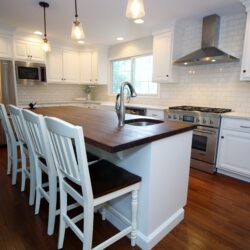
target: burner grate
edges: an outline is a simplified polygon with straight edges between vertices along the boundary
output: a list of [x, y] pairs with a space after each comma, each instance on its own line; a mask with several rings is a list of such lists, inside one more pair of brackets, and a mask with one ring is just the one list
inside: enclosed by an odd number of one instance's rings
[[187, 106], [183, 105], [185, 106], [177, 106], [169, 107], [170, 110], [175, 110], [192, 111], [196, 111], [210, 113], [219, 113], [217, 114], [229, 112], [233, 111], [231, 109], [219, 108], [202, 107], [194, 106]]

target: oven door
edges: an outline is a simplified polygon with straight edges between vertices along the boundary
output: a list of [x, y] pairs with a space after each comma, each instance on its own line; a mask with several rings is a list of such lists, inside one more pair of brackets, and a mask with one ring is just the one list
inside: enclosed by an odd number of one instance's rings
[[218, 133], [218, 129], [214, 128], [211, 128], [199, 126], [194, 131], [193, 135], [192, 148], [192, 158], [214, 164], [216, 159], [217, 145]]

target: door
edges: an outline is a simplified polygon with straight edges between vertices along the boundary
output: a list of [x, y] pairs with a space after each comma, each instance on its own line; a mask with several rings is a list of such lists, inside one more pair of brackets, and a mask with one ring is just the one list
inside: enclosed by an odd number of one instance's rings
[[93, 52], [92, 53], [92, 81], [95, 83], [97, 83], [99, 79], [98, 78], [98, 53], [99, 52], [95, 51]]
[[11, 53], [11, 49], [12, 41], [9, 37], [1, 36], [0, 37], [0, 57], [6, 58], [10, 58], [12, 57]]
[[44, 61], [44, 53], [42, 47], [42, 45], [37, 43], [29, 43], [27, 44], [28, 48], [28, 52], [31, 57], [31, 60], [40, 61]]
[[82, 52], [80, 55], [80, 82], [83, 83], [92, 83], [92, 53], [90, 52]]
[[65, 50], [64, 48], [63, 53], [63, 71], [64, 81], [68, 83], [78, 83], [79, 81], [79, 55], [77, 51], [69, 50]]
[[153, 46], [153, 77], [154, 81], [159, 82], [169, 82], [172, 76], [171, 67], [171, 63], [172, 37], [171, 32], [166, 32], [166, 33], [159, 35], [158, 35], [154, 37]]
[[48, 81], [51, 82], [62, 82], [63, 80], [62, 61], [62, 49], [60, 48], [55, 48], [55, 46], [51, 52], [47, 54], [47, 67]]
[[220, 143], [217, 164], [217, 168], [227, 170], [239, 174], [250, 177], [250, 133], [246, 133], [237, 131], [223, 129], [221, 133]]
[[215, 163], [216, 153], [217, 147], [218, 129], [204, 127], [198, 126], [197, 129], [194, 129], [192, 145], [192, 158], [210, 163]]

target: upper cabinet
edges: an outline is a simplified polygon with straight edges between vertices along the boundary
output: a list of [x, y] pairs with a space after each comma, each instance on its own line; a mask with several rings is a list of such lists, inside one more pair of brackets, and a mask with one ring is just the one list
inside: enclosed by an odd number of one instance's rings
[[79, 55], [78, 51], [53, 47], [52, 51], [47, 55], [47, 66], [48, 78], [48, 82], [65, 83], [79, 83]]
[[108, 64], [107, 55], [107, 49], [97, 49], [99, 50], [89, 51], [84, 51], [80, 52], [80, 83], [89, 84], [107, 84], [107, 78], [108, 74], [107, 73], [108, 67], [107, 62]]
[[14, 41], [15, 55], [15, 59], [23, 60], [28, 61], [26, 60], [36, 61], [40, 61], [38, 62], [44, 61], [44, 52], [40, 43], [25, 41], [20, 40], [16, 40]]
[[158, 83], [164, 83], [173, 82], [172, 69], [172, 50], [173, 32], [171, 30], [161, 33], [155, 34], [153, 40], [153, 80]]
[[12, 56], [12, 39], [9, 37], [4, 35], [0, 35], [0, 57], [3, 58], [11, 58]]

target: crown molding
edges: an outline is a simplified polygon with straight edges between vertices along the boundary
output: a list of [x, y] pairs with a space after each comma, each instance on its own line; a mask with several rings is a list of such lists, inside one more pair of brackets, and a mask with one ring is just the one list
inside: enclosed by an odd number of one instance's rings
[[240, 0], [242, 4], [246, 7], [246, 12], [248, 12], [249, 14], [250, 10], [250, 0]]

